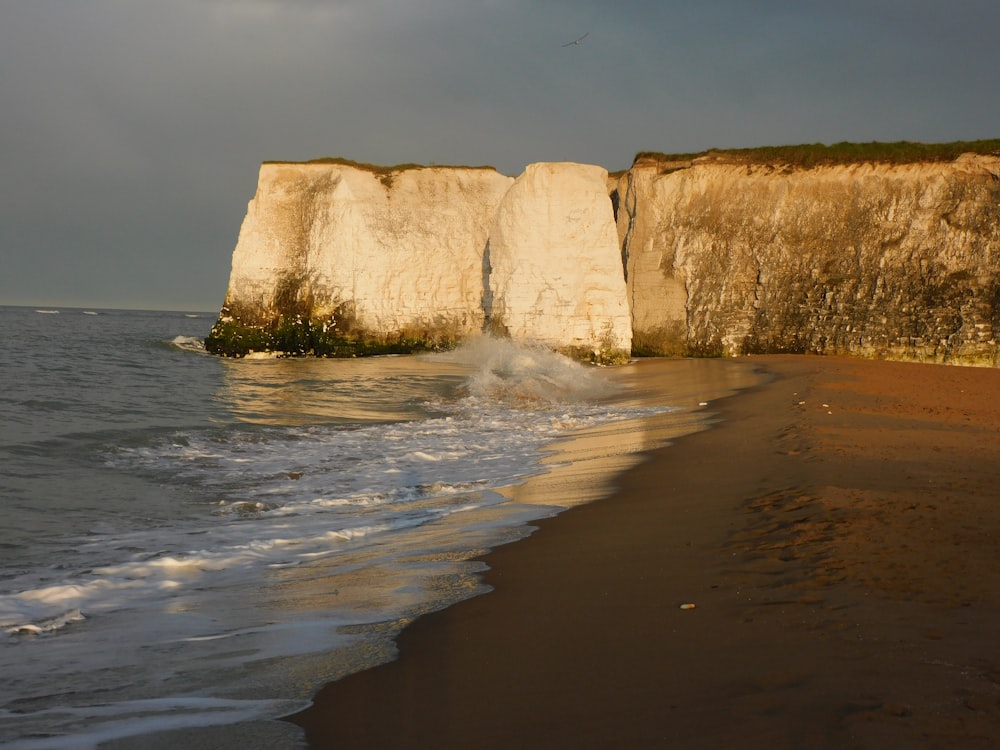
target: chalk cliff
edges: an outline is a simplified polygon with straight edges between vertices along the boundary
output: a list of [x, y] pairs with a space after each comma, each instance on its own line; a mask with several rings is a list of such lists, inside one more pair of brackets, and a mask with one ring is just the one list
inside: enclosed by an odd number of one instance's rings
[[615, 222], [604, 168], [568, 163], [531, 165], [517, 181], [488, 168], [381, 168], [333, 161], [301, 164], [269, 163], [261, 167], [256, 195], [250, 203], [235, 249], [225, 305], [205, 345], [211, 351], [238, 357], [254, 351], [341, 356], [413, 351], [450, 346], [485, 327], [598, 362], [621, 362], [630, 355], [631, 327]]
[[489, 168], [382, 168], [341, 163], [265, 164], [239, 235], [225, 305], [205, 347], [234, 357], [257, 351], [343, 356], [445, 347], [483, 329], [537, 342], [595, 361], [619, 361], [629, 354], [732, 355], [760, 352], [812, 352], [1000, 366], [1000, 157], [994, 147], [946, 161], [929, 160], [891, 164], [872, 159], [810, 167], [766, 159], [711, 154], [671, 161], [649, 156], [611, 179], [601, 167], [563, 163], [531, 164], [516, 181]]
[[483, 329], [483, 254], [499, 202], [514, 180], [489, 168], [372, 168], [337, 162], [265, 163], [260, 170], [257, 192], [249, 204], [233, 257], [229, 286], [220, 318], [205, 344], [210, 350], [239, 357], [253, 350], [343, 356], [365, 353], [407, 352], [416, 349], [453, 345], [458, 339]]
[[536, 341], [587, 359], [605, 363], [628, 360], [632, 331], [626, 296], [625, 280], [612, 205], [607, 192], [607, 171], [601, 167], [568, 163], [542, 163], [529, 165], [502, 199], [488, 244], [488, 276], [485, 309], [490, 330], [516, 339]]
[[616, 184], [619, 231], [626, 259], [635, 351], [652, 354], [740, 354], [758, 352], [844, 353], [870, 357], [997, 365], [1000, 328], [1000, 158], [967, 154], [951, 162], [892, 165], [863, 163], [807, 169], [702, 159], [689, 163], [638, 163]]

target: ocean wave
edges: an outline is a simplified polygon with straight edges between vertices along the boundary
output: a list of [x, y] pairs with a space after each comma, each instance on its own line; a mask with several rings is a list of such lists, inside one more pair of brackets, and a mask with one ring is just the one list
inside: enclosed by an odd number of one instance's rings
[[35, 622], [23, 622], [5, 627], [5, 632], [9, 635], [40, 635], [60, 630], [70, 623], [82, 621], [86, 619], [79, 609], [75, 609]]
[[579, 363], [544, 346], [481, 335], [467, 341], [452, 352], [434, 355], [444, 361], [454, 362], [473, 368], [474, 372], [464, 388], [468, 395], [496, 399], [508, 405], [532, 407], [541, 403], [578, 402], [608, 397], [616, 393], [616, 388], [593, 368]]
[[193, 336], [178, 335], [169, 341], [169, 345], [180, 350], [201, 353], [206, 353], [203, 339]]

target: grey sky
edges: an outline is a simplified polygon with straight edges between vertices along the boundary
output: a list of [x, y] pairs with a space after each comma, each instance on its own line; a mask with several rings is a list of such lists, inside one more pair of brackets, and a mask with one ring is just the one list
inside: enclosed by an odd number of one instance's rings
[[[681, 151], [812, 142], [912, 140], [934, 142], [1000, 137], [1000, 4], [994, 0], [618, 0], [103, 0], [0, 0], [0, 152], [0, 303], [217, 310], [224, 296], [232, 252], [261, 161], [339, 156], [377, 163], [491, 164], [513, 176], [533, 161], [571, 160], [624, 169], [638, 150]], [[561, 47], [588, 31], [583, 44]]]

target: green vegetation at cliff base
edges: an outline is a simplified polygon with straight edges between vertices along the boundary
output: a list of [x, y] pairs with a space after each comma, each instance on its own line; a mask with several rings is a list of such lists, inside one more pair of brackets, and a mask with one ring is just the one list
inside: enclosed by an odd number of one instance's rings
[[[328, 321], [319, 321], [297, 316], [284, 316], [269, 324], [261, 325], [245, 324], [231, 315], [222, 315], [203, 342], [208, 353], [227, 357], [242, 358], [254, 354], [269, 354], [279, 357], [307, 357], [348, 358], [396, 354], [410, 354], [454, 349], [463, 337], [456, 332], [403, 331], [386, 335], [374, 336], [358, 330], [344, 330]], [[629, 361], [630, 351], [616, 347], [593, 349], [577, 347], [561, 350], [564, 354], [580, 361], [602, 366], [619, 365]]]
[[268, 353], [286, 357], [309, 356], [339, 358], [394, 354], [404, 354], [451, 349], [458, 343], [451, 336], [432, 337], [415, 335], [404, 332], [378, 337], [367, 335], [358, 331], [341, 331], [322, 321], [313, 321], [295, 316], [279, 318], [274, 324], [264, 326], [248, 325], [231, 318], [220, 318], [204, 341], [206, 351], [222, 356], [240, 358], [256, 353]]

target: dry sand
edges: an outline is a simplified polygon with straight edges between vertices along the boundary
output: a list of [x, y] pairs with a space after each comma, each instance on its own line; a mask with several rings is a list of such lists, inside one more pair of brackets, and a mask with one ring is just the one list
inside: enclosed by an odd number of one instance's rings
[[819, 357], [769, 356], [740, 361], [774, 375], [774, 380], [713, 405], [723, 420], [712, 429], [684, 437], [620, 477], [614, 495], [547, 520], [530, 539], [494, 550], [486, 559], [493, 592], [420, 619], [401, 634], [399, 660], [330, 684], [319, 693], [314, 707], [292, 719], [305, 727], [311, 748], [1000, 748], [1000, 371]]

